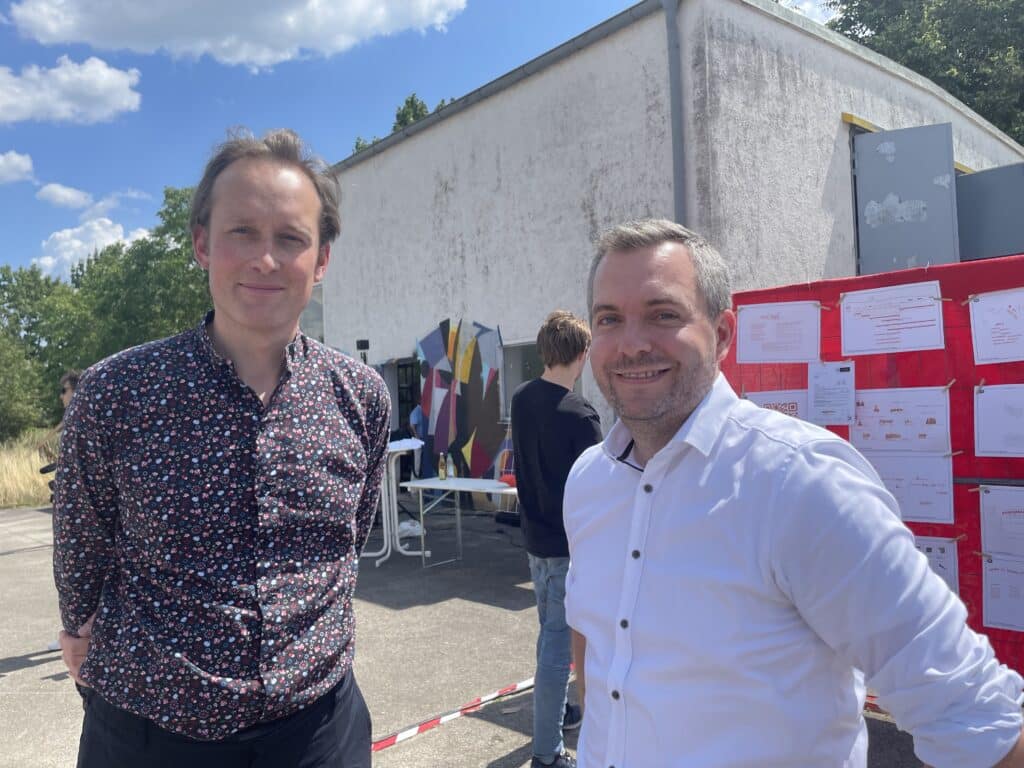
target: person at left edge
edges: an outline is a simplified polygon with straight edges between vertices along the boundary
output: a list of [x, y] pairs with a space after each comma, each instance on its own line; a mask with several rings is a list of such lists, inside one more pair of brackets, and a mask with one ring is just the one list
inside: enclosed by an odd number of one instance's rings
[[355, 625], [352, 602], [358, 559], [376, 510], [390, 421], [390, 400], [381, 378], [369, 368], [312, 340], [297, 325], [314, 283], [323, 278], [339, 228], [337, 181], [291, 131], [280, 130], [258, 139], [239, 133], [216, 150], [193, 197], [190, 223], [196, 262], [208, 272], [213, 311], [192, 330], [116, 354], [86, 370], [64, 422], [54, 515], [54, 569], [64, 630], [61, 634], [63, 656], [72, 678], [88, 688], [78, 767], [108, 766], [327, 767], [361, 768], [370, 766], [370, 718], [352, 672]]

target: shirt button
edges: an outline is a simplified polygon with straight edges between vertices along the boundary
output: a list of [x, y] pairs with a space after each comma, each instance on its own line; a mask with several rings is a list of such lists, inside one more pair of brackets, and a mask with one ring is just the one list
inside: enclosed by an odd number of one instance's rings
[[613, 690], [611, 693], [611, 697], [615, 700], [619, 700], [620, 698], [620, 694], [617, 690]]
[[653, 490], [653, 486], [650, 484], [646, 484], [643, 486], [643, 490], [647, 493], [651, 493]]
[[641, 554], [639, 550], [633, 550], [631, 554], [634, 559], [639, 559]]
[[624, 619], [620, 620], [620, 625], [623, 629], [628, 628], [629, 624], [628, 620]]

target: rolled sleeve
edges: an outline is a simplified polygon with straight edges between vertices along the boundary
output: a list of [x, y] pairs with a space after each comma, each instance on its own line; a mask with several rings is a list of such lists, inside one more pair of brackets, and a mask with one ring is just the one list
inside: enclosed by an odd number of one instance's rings
[[776, 532], [773, 567], [779, 583], [812, 629], [845, 660], [864, 672], [868, 685], [878, 692], [880, 703], [891, 713], [899, 726], [913, 734], [917, 757], [934, 767], [991, 768], [1011, 749], [1021, 733], [1021, 676], [997, 661], [987, 639], [967, 627], [965, 606], [929, 567], [926, 557], [916, 549], [913, 535], [899, 519], [897, 505], [866, 460], [845, 442], [820, 440], [795, 452], [779, 493], [780, 507], [789, 510]]
[[84, 377], [66, 414], [55, 485], [53, 521], [53, 567], [62, 621], [65, 630], [73, 635], [97, 609], [102, 589], [113, 562], [118, 500], [111, 459], [105, 443], [107, 436], [104, 425], [98, 417], [97, 399], [102, 395], [88, 377]]

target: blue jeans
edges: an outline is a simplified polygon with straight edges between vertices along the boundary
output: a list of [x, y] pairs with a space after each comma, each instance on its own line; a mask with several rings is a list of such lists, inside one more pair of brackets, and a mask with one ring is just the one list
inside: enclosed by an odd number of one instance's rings
[[569, 562], [568, 557], [542, 558], [527, 554], [537, 602], [540, 630], [537, 641], [537, 662], [534, 685], [533, 755], [544, 762], [553, 761], [563, 751], [562, 726], [567, 696], [571, 656], [571, 632], [566, 622], [564, 602], [565, 596], [565, 583]]

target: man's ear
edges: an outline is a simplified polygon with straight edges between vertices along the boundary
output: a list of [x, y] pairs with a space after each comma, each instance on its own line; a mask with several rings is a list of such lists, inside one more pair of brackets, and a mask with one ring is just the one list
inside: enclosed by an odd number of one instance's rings
[[318, 256], [318, 261], [317, 266], [314, 272], [314, 283], [321, 283], [325, 275], [330, 258], [331, 249], [330, 242], [321, 246]]
[[209, 240], [207, 231], [205, 227], [201, 225], [197, 225], [192, 231], [193, 254], [196, 261], [202, 269], [209, 270]]
[[730, 348], [736, 332], [736, 318], [735, 313], [730, 309], [726, 309], [718, 317], [715, 324], [716, 336], [716, 355], [719, 362], [725, 358]]

